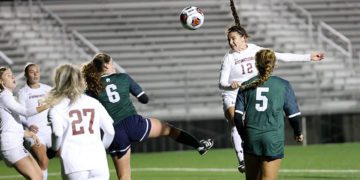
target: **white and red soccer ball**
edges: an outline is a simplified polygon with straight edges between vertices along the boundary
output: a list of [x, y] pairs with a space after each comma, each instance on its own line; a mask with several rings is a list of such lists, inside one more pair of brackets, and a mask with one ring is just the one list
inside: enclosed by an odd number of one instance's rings
[[191, 30], [195, 30], [199, 28], [203, 25], [204, 21], [204, 14], [203, 10], [197, 7], [193, 6], [188, 6], [181, 11], [180, 17], [180, 21], [184, 28]]

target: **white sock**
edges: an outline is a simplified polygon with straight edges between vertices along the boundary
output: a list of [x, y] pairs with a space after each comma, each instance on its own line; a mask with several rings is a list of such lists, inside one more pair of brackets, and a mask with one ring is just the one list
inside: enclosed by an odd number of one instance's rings
[[237, 157], [239, 163], [239, 165], [241, 161], [244, 161], [243, 149], [241, 145], [242, 141], [242, 140], [236, 128], [237, 127], [232, 127], [231, 130], [231, 137], [234, 147]]
[[42, 171], [43, 175], [43, 180], [47, 180], [48, 173], [48, 169]]

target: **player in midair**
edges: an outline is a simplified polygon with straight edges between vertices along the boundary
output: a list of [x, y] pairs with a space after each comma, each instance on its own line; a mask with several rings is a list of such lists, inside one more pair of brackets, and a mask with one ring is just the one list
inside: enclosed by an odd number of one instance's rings
[[[231, 128], [231, 137], [238, 160], [238, 169], [241, 173], [245, 171], [245, 167], [243, 155], [243, 151], [241, 145], [241, 139], [233, 122], [234, 116], [235, 102], [238, 89], [242, 83], [257, 75], [258, 71], [255, 66], [255, 53], [264, 48], [253, 44], [247, 43], [249, 36], [246, 31], [241, 25], [233, 0], [230, 0], [230, 6], [235, 21], [235, 25], [229, 28], [227, 32], [227, 37], [230, 50], [225, 55], [222, 61], [219, 82], [219, 88], [224, 91], [222, 92], [223, 108], [225, 116]], [[324, 54], [320, 52], [314, 52], [310, 54], [302, 54], [280, 53], [275, 52], [276, 58], [282, 61], [319, 61], [324, 58]]]
[[[31, 131], [35, 133], [40, 140], [40, 146], [35, 145], [32, 138], [26, 138], [26, 141], [29, 143], [31, 150], [43, 173], [44, 180], [48, 179], [47, 178], [48, 158], [46, 152], [47, 148], [51, 148], [51, 128], [47, 125], [48, 121], [47, 117], [48, 111], [46, 110], [40, 113], [30, 116], [24, 119], [26, 127]], [[44, 99], [45, 95], [50, 91], [51, 87], [45, 84], [40, 83], [40, 69], [38, 65], [33, 63], [30, 63], [25, 66], [24, 70], [24, 74], [26, 79], [26, 83], [23, 88], [20, 89], [18, 93], [18, 100], [24, 107], [29, 108], [35, 107], [39, 106]]]
[[120, 73], [116, 73], [114, 67], [112, 58], [108, 55], [103, 53], [99, 53], [94, 56], [93, 60], [84, 66], [82, 71], [85, 77], [87, 84], [87, 90], [88, 94], [98, 99], [109, 113], [114, 120], [115, 136], [114, 140], [109, 148], [109, 152], [111, 155], [116, 168], [118, 178], [122, 180], [127, 180], [131, 179], [130, 155], [131, 153], [131, 144], [135, 142], [139, 142], [149, 138], [156, 138], [162, 136], [168, 136], [180, 143], [188, 145], [194, 148], [202, 155], [206, 153], [213, 145], [212, 139], [198, 141], [197, 139], [185, 131], [177, 128], [167, 123], [161, 121], [155, 118], [145, 118], [137, 114], [136, 110], [132, 103], [129, 95], [130, 93], [137, 98], [140, 102], [145, 104], [149, 101], [148, 97], [142, 89], [128, 74]]
[[[54, 86], [50, 92], [48, 97], [44, 102], [52, 102], [54, 106], [49, 111], [49, 118], [52, 128], [53, 140], [52, 147], [54, 151], [59, 151], [62, 165], [62, 173], [63, 179], [76, 180], [106, 180], [110, 178], [105, 149], [109, 147], [114, 137], [115, 132], [112, 125], [113, 120], [102, 105], [95, 99], [84, 94], [85, 84], [80, 69], [68, 64], [59, 66], [56, 70], [54, 80]], [[103, 130], [103, 140], [101, 140], [100, 128]]]
[[[294, 137], [297, 142], [303, 141], [303, 136], [301, 132], [300, 119], [300, 113], [294, 92], [289, 82], [276, 76], [271, 76], [276, 63], [276, 57], [273, 51], [267, 49], [263, 49], [256, 53], [256, 66], [258, 70], [258, 75], [243, 83], [238, 92], [236, 102], [234, 121], [244, 143], [244, 150], [246, 169], [246, 179], [252, 180], [255, 179], [262, 179], [275, 180], [280, 166], [281, 160], [284, 156], [284, 111], [289, 120], [290, 124], [294, 131]], [[243, 115], [245, 117], [243, 122]]]
[[24, 148], [23, 144], [24, 140], [23, 139], [24, 137], [34, 139], [35, 145], [39, 145], [39, 140], [35, 133], [29, 131], [25, 131], [23, 126], [24, 122], [21, 121], [19, 116], [30, 116], [36, 114], [45, 110], [51, 106], [48, 104], [44, 104], [40, 106], [36, 107], [26, 108], [17, 102], [13, 96], [13, 92], [16, 87], [16, 82], [11, 70], [6, 67], [0, 67], [0, 152], [2, 157], [5, 161], [7, 165], [13, 167], [23, 176], [28, 179], [38, 180], [42, 180], [43, 178], [41, 170], [39, 166], [28, 151]]

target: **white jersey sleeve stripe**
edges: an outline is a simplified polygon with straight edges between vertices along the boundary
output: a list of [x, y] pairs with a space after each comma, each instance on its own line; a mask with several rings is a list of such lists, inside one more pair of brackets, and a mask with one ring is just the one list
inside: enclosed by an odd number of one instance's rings
[[235, 110], [235, 114], [236, 113], [243, 115], [245, 113], [241, 112], [243, 111]]
[[288, 118], [292, 118], [296, 116], [301, 115], [301, 112], [299, 112], [288, 116]]
[[138, 98], [142, 95], [146, 93], [143, 91], [136, 96]]

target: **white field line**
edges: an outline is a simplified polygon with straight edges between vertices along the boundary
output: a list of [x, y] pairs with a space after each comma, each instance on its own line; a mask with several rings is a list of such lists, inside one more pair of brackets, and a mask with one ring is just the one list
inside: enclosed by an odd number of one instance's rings
[[[154, 167], [156, 168], [132, 168], [133, 173], [134, 172], [237, 172], [237, 169], [229, 168], [160, 168]], [[360, 170], [353, 169], [349, 169], [345, 170], [339, 169], [334, 170], [328, 169], [282, 169], [281, 168], [280, 173], [360, 173]], [[11, 179], [20, 178], [23, 176], [19, 175], [13, 175], [1, 176], [0, 174], [0, 179]], [[48, 177], [55, 176], [61, 176], [60, 172], [57, 172], [53, 173], [48, 173]], [[110, 169], [110, 172], [115, 172], [115, 169]]]

